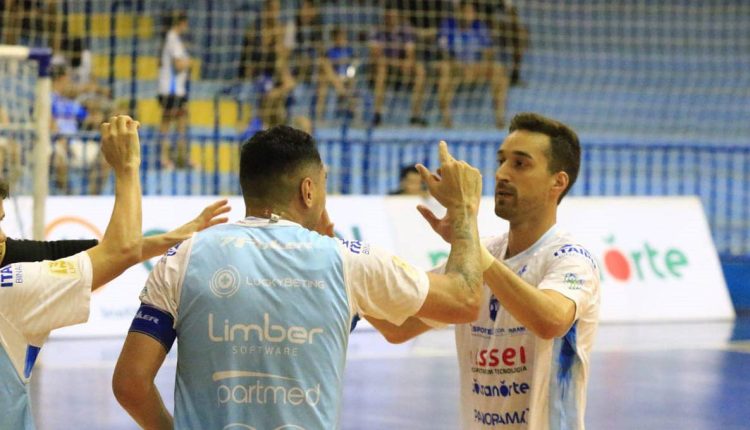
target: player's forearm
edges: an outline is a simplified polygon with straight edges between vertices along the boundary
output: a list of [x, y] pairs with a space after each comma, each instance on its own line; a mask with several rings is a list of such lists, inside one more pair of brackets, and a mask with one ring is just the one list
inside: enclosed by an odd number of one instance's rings
[[143, 239], [143, 243], [141, 260], [146, 260], [163, 254], [169, 250], [172, 247], [186, 238], [184, 234], [179, 233], [179, 229], [157, 235], [145, 237]]
[[144, 429], [152, 430], [171, 430], [173, 427], [173, 419], [171, 415], [167, 410], [164, 404], [157, 387], [152, 382], [137, 399], [126, 399], [117, 397], [123, 407], [139, 426]]
[[465, 307], [467, 311], [475, 313], [480, 297], [480, 290], [482, 282], [482, 275], [480, 261], [480, 247], [476, 215], [478, 208], [472, 205], [468, 204], [454, 208], [448, 208], [448, 216], [452, 223], [452, 239], [451, 250], [445, 268], [445, 275], [454, 275], [454, 293], [457, 305]]
[[137, 166], [123, 169], [115, 174], [115, 202], [110, 221], [101, 242], [100, 246], [113, 253], [124, 266], [123, 269], [140, 261], [142, 249], [142, 230], [141, 191], [139, 174]]
[[527, 283], [501, 262], [495, 261], [484, 274], [484, 281], [506, 310], [521, 324], [537, 336], [547, 339], [559, 336], [565, 333], [571, 324], [575, 309], [573, 307], [573, 315], [570, 315], [570, 307], [562, 306], [549, 295]]
[[405, 342], [431, 329], [431, 327], [423, 323], [419, 318], [413, 317], [408, 318], [401, 326], [397, 326], [387, 321], [378, 319], [363, 315], [365, 319], [383, 335], [388, 342], [396, 344]]

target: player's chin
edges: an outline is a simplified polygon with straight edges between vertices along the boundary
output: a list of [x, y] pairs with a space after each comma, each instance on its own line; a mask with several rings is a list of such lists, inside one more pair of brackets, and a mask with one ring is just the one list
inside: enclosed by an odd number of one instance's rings
[[513, 209], [511, 201], [501, 196], [495, 196], [495, 214], [499, 217], [503, 219], [509, 219], [513, 212]]

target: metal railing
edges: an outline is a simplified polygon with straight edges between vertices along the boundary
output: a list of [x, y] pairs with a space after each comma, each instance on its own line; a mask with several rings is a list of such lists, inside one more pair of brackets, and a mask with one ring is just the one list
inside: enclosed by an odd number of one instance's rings
[[[712, 229], [714, 239], [721, 253], [735, 255], [750, 255], [750, 146], [646, 143], [609, 143], [588, 141], [583, 143], [583, 157], [580, 175], [570, 194], [576, 196], [654, 196], [697, 195], [702, 201]], [[386, 140], [370, 135], [363, 139], [318, 139], [321, 155], [329, 170], [329, 192], [336, 194], [386, 194], [397, 187], [399, 170], [405, 165], [421, 162], [429, 166], [437, 166], [437, 156], [433, 139]], [[174, 143], [174, 136], [159, 136], [146, 130], [142, 135], [144, 195], [230, 195], [240, 193], [238, 178], [240, 138], [237, 134], [191, 133], [189, 137], [191, 156], [195, 166], [190, 169], [164, 169], [159, 163], [160, 145]], [[96, 140], [94, 135], [71, 138], [66, 159], [71, 161], [65, 182], [51, 183], [51, 194], [112, 193], [111, 174], [101, 170], [98, 157], [81, 155], [81, 151], [97, 150], [94, 145], [81, 145], [81, 141]], [[453, 154], [480, 168], [484, 177], [484, 192], [489, 195], [494, 187], [497, 141], [471, 140], [451, 140]], [[50, 177], [55, 178], [54, 163]], [[92, 187], [92, 180], [102, 182]]]

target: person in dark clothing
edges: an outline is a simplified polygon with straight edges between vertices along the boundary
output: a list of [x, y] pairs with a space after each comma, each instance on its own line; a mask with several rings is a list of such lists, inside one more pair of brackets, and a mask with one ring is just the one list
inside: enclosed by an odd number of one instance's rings
[[89, 249], [98, 244], [98, 240], [94, 239], [74, 240], [43, 241], [29, 240], [22, 240], [7, 238], [4, 243], [0, 246], [0, 267], [19, 262], [33, 262], [47, 260], [55, 260], [71, 256], [85, 250]]
[[[0, 267], [21, 262], [32, 262], [62, 259], [94, 247], [100, 242], [96, 239], [43, 241], [33, 240], [21, 240], [8, 238], [0, 227]], [[168, 248], [167, 244], [174, 244], [185, 238], [189, 237], [193, 232], [202, 230], [210, 226], [225, 222], [226, 218], [220, 216], [229, 211], [226, 200], [220, 200], [208, 206], [194, 219], [178, 228], [166, 233], [143, 238], [143, 249], [144, 259], [150, 258], [160, 254]], [[2, 201], [9, 196], [10, 188], [7, 182], [0, 178], [0, 215], [4, 215]]]
[[389, 195], [414, 195], [426, 197], [427, 195], [425, 185], [420, 174], [415, 165], [407, 165], [401, 169], [399, 177], [399, 188], [389, 193]]

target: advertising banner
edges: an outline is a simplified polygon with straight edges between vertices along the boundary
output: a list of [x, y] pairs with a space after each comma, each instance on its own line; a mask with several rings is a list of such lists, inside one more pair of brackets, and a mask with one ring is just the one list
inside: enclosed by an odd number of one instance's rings
[[[600, 267], [602, 292], [601, 321], [606, 322], [705, 320], [732, 319], [734, 312], [703, 210], [697, 198], [568, 198], [560, 205], [558, 227], [571, 233], [594, 257]], [[327, 206], [339, 237], [367, 241], [394, 253], [425, 270], [443, 262], [448, 256], [449, 246], [434, 233], [416, 210], [416, 204], [425, 204], [441, 216], [440, 205], [433, 201], [410, 197], [354, 196], [329, 196]], [[123, 336], [139, 304], [138, 295], [156, 259], [135, 266], [93, 294], [89, 323], [55, 331], [54, 336]], [[46, 240], [88, 238], [101, 238], [110, 217], [113, 197], [50, 197], [47, 201]], [[187, 222], [216, 198], [210, 197], [145, 197], [143, 204], [143, 228], [146, 235], [161, 233]], [[31, 201], [20, 197], [16, 202], [6, 201], [3, 228], [9, 237], [29, 237]], [[495, 216], [493, 198], [483, 198], [479, 219], [480, 237], [498, 235], [507, 232], [508, 223]], [[244, 203], [240, 197], [232, 197], [230, 219], [236, 220], [244, 217]]]

